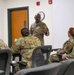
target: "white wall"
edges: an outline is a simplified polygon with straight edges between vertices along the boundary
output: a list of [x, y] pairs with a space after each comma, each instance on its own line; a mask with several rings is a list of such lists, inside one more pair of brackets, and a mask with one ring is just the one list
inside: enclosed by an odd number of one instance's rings
[[55, 36], [53, 36], [54, 40], [54, 45], [53, 45], [56, 49], [56, 47], [59, 48], [57, 47], [62, 47], [63, 43], [68, 39], [67, 34], [67, 30], [68, 32], [69, 27], [74, 27], [74, 0], [53, 0], [53, 34], [51, 34]]
[[[45, 20], [44, 21], [47, 25], [50, 30], [50, 36], [48, 37], [45, 36], [45, 44], [52, 44], [53, 46], [53, 48], [57, 48], [62, 47], [63, 43], [68, 39], [67, 34], [68, 29], [73, 26], [74, 28], [74, 20], [73, 22], [74, 18], [74, 0], [53, 0], [53, 4], [48, 4], [48, 0], [0, 0], [0, 9], [1, 7], [0, 11], [4, 11], [2, 12], [0, 12], [0, 28], [1, 30], [0, 35], [3, 35], [1, 36], [0, 37], [1, 38], [7, 43], [8, 43], [8, 24], [7, 13], [7, 9], [11, 8], [22, 7], [29, 6], [29, 27], [34, 21], [34, 16], [37, 12], [42, 11], [44, 11], [46, 16]], [[41, 5], [40, 6], [36, 6], [36, 1], [40, 1], [41, 3]], [[5, 10], [2, 10], [3, 9]]]
[[[47, 0], [4, 0], [5, 4], [4, 2], [5, 9], [4, 7], [4, 19], [2, 21], [4, 24], [3, 23], [4, 27], [2, 31], [4, 35], [3, 34], [4, 38], [2, 38], [8, 45], [8, 22], [7, 15], [8, 17], [7, 13], [7, 9], [11, 8], [24, 7], [29, 6], [29, 28], [32, 22], [33, 23], [34, 22], [34, 18], [35, 14], [36, 14], [40, 11], [43, 11], [44, 12], [46, 16], [44, 20], [44, 21], [47, 25], [49, 29], [51, 35], [48, 37], [45, 36], [45, 44], [52, 44], [53, 43], [52, 32], [52, 5], [49, 5]], [[39, 1], [40, 1], [40, 6], [36, 6], [36, 2]]]
[[2, 30], [3, 26], [3, 22], [2, 22], [4, 17], [3, 14], [4, 16], [3, 11], [4, 7], [4, 3], [3, 0], [0, 0], [0, 39], [4, 38], [3, 37], [2, 34], [3, 36]]

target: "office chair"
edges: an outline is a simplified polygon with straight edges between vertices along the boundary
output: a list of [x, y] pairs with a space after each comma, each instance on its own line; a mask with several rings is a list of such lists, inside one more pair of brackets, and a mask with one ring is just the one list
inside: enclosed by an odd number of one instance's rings
[[[23, 69], [23, 65], [25, 67], [27, 64], [27, 62], [23, 62], [22, 59], [21, 53], [13, 53], [12, 56], [12, 62], [10, 64], [12, 67], [12, 74], [14, 75], [15, 73], [15, 67], [18, 66], [19, 66], [20, 69]], [[17, 62], [16, 59], [18, 56], [19, 60]], [[21, 51], [23, 47], [20, 47], [20, 51]], [[16, 38], [15, 41], [17, 40]]]
[[0, 70], [5, 71], [1, 74], [0, 75], [9, 75], [10, 69], [10, 65], [12, 53], [10, 50], [6, 49], [0, 49]]
[[19, 59], [18, 61], [21, 61], [21, 54], [19, 53], [13, 53], [12, 56], [12, 62], [10, 64], [12, 67], [12, 75], [16, 74], [15, 73], [15, 68], [18, 64], [19, 63], [15, 61], [17, 60], [15, 60], [17, 56]]
[[29, 69], [23, 69], [17, 72], [15, 75], [57, 75], [58, 72], [60, 68], [61, 64], [62, 63], [51, 63], [53, 64], [48, 64], [43, 66], [31, 68]]
[[[46, 45], [44, 46], [39, 46], [34, 49], [32, 56], [32, 67], [36, 67], [48, 64], [49, 62], [48, 58], [49, 58], [50, 53], [52, 50], [52, 45]], [[39, 54], [39, 52], [40, 52], [40, 53]]]
[[[12, 75], [16, 74], [15, 73], [15, 67], [19, 65], [19, 68], [22, 69], [24, 68], [22, 67], [27, 65], [27, 62], [22, 62], [22, 57], [20, 53], [13, 53], [12, 55], [13, 59], [12, 57], [12, 62], [10, 64], [12, 67]], [[16, 59], [16, 57], [17, 57], [20, 59], [16, 62], [15, 58]]]
[[62, 62], [62, 65], [58, 73], [58, 75], [74, 75], [74, 59], [70, 59], [66, 60], [63, 64]]

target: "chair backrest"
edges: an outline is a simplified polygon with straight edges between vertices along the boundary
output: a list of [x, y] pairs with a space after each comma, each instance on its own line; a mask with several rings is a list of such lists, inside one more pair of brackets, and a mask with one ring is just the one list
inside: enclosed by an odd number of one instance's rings
[[0, 70], [3, 70], [4, 72], [5, 73], [0, 75], [9, 75], [10, 69], [9, 70], [10, 66], [11, 56], [12, 54], [10, 50], [6, 49], [2, 50], [0, 50]]
[[61, 64], [62, 63], [51, 63], [53, 64], [49, 64], [42, 66], [28, 69], [23, 69], [17, 72], [15, 75], [57, 75], [58, 72], [60, 68]]
[[52, 45], [46, 45], [42, 46], [39, 46], [34, 49], [32, 56], [32, 67], [36, 67], [48, 64], [50, 62], [48, 60], [50, 53], [52, 49]]
[[58, 71], [58, 75], [74, 75], [74, 59], [68, 59], [67, 61], [63, 63], [61, 67], [59, 73]]

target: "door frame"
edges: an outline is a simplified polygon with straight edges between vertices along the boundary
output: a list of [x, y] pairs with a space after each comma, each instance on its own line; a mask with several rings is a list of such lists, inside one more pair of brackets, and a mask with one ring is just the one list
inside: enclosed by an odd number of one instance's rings
[[11, 16], [11, 11], [18, 10], [23, 10], [23, 9], [28, 11], [27, 15], [28, 13], [27, 17], [28, 15], [28, 29], [29, 27], [29, 7], [27, 7], [29, 6], [25, 7], [13, 8], [7, 9], [8, 17], [8, 46], [11, 47], [12, 45], [12, 29]]

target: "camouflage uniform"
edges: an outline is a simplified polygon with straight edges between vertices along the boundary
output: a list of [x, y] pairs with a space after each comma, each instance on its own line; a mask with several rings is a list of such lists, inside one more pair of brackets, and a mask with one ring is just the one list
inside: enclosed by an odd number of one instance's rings
[[[27, 64], [26, 68], [31, 68], [32, 60], [31, 59], [32, 53], [35, 47], [42, 45], [41, 44], [40, 40], [36, 37], [34, 36], [28, 35], [30, 36], [23, 37], [18, 39], [12, 47], [13, 48], [11, 48], [13, 53], [21, 53], [22, 57], [22, 61], [27, 62]], [[20, 51], [20, 49], [21, 49], [21, 50]]]
[[[66, 53], [67, 55], [65, 59], [64, 60], [71, 58], [74, 58], [74, 39], [70, 39], [64, 43], [62, 51], [61, 49], [60, 52], [56, 54], [51, 55], [50, 58], [50, 62], [55, 62], [55, 61], [59, 62], [60, 60], [59, 59], [59, 55], [64, 54]], [[62, 61], [63, 61], [63, 60], [62, 59]]]
[[42, 45], [44, 45], [44, 35], [48, 36], [49, 34], [49, 30], [46, 25], [45, 23], [41, 22], [37, 23], [36, 25], [36, 23], [32, 24], [30, 29], [30, 33], [35, 36], [39, 38], [41, 42]]
[[9, 47], [5, 44], [3, 40], [0, 39], [0, 49], [9, 49]]

